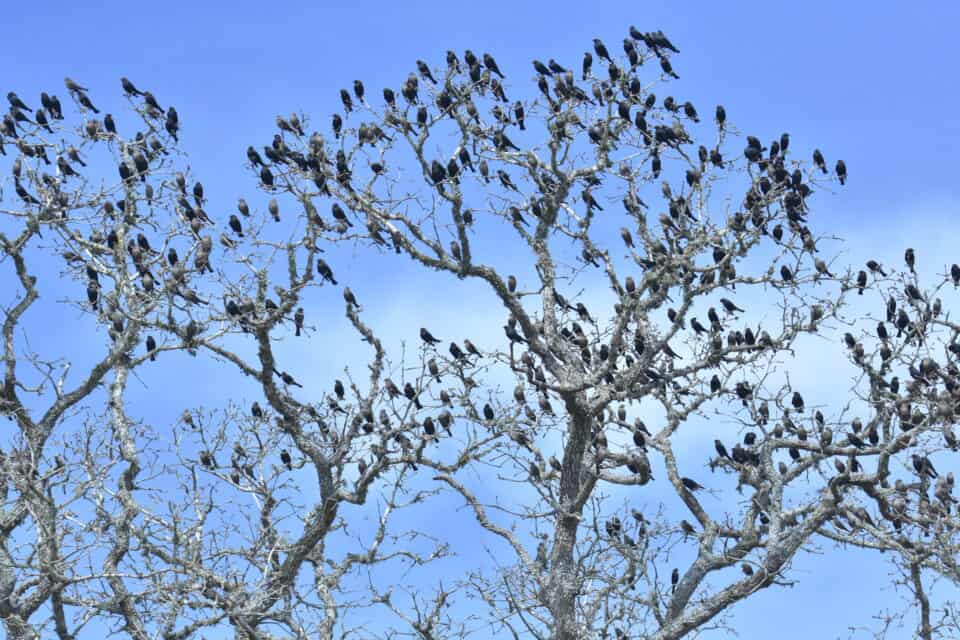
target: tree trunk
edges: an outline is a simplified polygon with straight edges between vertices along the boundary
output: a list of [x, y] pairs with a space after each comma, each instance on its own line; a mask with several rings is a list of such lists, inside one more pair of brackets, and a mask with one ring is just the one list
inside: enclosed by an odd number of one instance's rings
[[556, 528], [550, 566], [550, 609], [553, 619], [555, 640], [574, 640], [579, 637], [576, 619], [576, 598], [578, 593], [577, 572], [574, 556], [582, 505], [578, 500], [582, 489], [584, 456], [591, 437], [591, 417], [584, 411], [585, 399], [580, 395], [566, 399], [566, 406], [569, 417], [567, 439], [562, 466], [562, 474], [560, 486], [560, 503], [563, 511], [557, 514]]

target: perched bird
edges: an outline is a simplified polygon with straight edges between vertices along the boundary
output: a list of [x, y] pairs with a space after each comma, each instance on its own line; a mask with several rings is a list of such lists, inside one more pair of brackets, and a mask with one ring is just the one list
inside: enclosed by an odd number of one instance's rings
[[553, 76], [553, 71], [550, 70], [544, 63], [539, 60], [534, 59], [532, 62], [534, 68], [539, 74], [549, 76]]
[[7, 97], [8, 101], [12, 109], [21, 109], [30, 112], [34, 111], [24, 103], [13, 90], [7, 93]]
[[734, 303], [730, 300], [726, 298], [721, 298], [720, 301], [727, 313], [732, 314], [735, 312], [743, 312], [744, 310], [740, 308]]
[[715, 449], [717, 452], [720, 457], [733, 461], [726, 449], [723, 443], [719, 439], [715, 439]]
[[87, 90], [87, 88], [80, 85], [74, 81], [69, 77], [65, 77], [64, 80], [65, 85], [70, 93], [79, 93], [83, 92]]
[[478, 348], [468, 339], [464, 339], [464, 346], [469, 354], [478, 357], [482, 357], [482, 355]]
[[594, 50], [596, 54], [599, 58], [607, 60], [608, 63], [613, 64], [613, 61], [609, 54], [607, 49], [602, 41], [598, 38], [594, 38], [593, 41]]
[[665, 57], [660, 57], [660, 65], [663, 72], [667, 75], [675, 79], [679, 79], [679, 77], [673, 69], [669, 59]]
[[489, 421], [493, 421], [495, 418], [495, 414], [493, 409], [489, 403], [486, 403], [483, 408], [483, 415], [485, 420]]
[[338, 284], [330, 267], [324, 260], [317, 258], [317, 269], [318, 273], [324, 280], [329, 282], [334, 285]]
[[121, 77], [121, 81], [122, 87], [126, 95], [131, 96], [141, 96], [142, 92], [137, 89], [129, 79], [125, 77]]
[[423, 60], [417, 60], [416, 63], [417, 68], [421, 76], [429, 80], [433, 84], [437, 84], [437, 82], [433, 76], [429, 67]]
[[878, 273], [885, 278], [888, 274], [883, 270], [882, 266], [876, 261], [871, 259], [866, 262], [866, 265], [869, 270], [874, 273]]
[[233, 232], [237, 234], [238, 236], [243, 237], [242, 225], [239, 219], [235, 214], [231, 214], [229, 218], [229, 226]]
[[260, 173], [260, 176], [262, 184], [269, 189], [272, 189], [274, 185], [274, 178], [272, 172], [266, 166], [262, 166]]
[[793, 407], [799, 412], [804, 412], [804, 400], [799, 392], [795, 392], [792, 394], [792, 398], [791, 402]]
[[509, 324], [504, 325], [505, 333], [511, 343], [516, 342], [527, 343], [527, 340], [518, 333], [515, 328]]
[[353, 109], [353, 102], [351, 97], [349, 93], [344, 89], [340, 89], [340, 95], [341, 101], [347, 114], [351, 113]]
[[913, 248], [907, 248], [904, 255], [904, 259], [911, 273], [915, 273], [915, 252]]
[[357, 301], [354, 295], [349, 287], [345, 287], [343, 293], [343, 297], [346, 302], [349, 306], [355, 307], [359, 306]]
[[845, 185], [847, 177], [847, 169], [844, 160], [838, 160], [835, 166], [835, 171], [841, 185]]
[[162, 113], [164, 110], [158, 103], [154, 95], [149, 91], [143, 91], [141, 95], [142, 95], [145, 104], [149, 109], [157, 111]]
[[302, 330], [305, 317], [304, 309], [300, 306], [296, 311], [294, 315], [295, 330], [295, 334], [298, 338], [301, 334], [301, 330]]
[[496, 62], [492, 56], [488, 53], [483, 53], [483, 62], [485, 67], [492, 72], [498, 75], [502, 79], [505, 77], [498, 67]]
[[723, 129], [725, 125], [726, 119], [726, 113], [725, 108], [721, 105], [717, 105], [715, 113], [715, 120], [719, 128]]
[[420, 336], [423, 341], [432, 346], [437, 344], [441, 341], [433, 336], [425, 327], [421, 327], [419, 333]]
[[912, 454], [912, 463], [915, 470], [921, 477], [926, 476], [930, 478], [937, 478], [938, 474], [930, 461], [928, 457], [917, 454]]
[[826, 164], [824, 157], [819, 149], [815, 149], [813, 153], [813, 161], [815, 166], [821, 170], [823, 174], [827, 174], [828, 172]]
[[519, 100], [514, 105], [514, 115], [518, 125], [521, 130], [525, 130], [525, 113], [523, 105]]
[[281, 461], [288, 470], [288, 471], [292, 471], [292, 459], [290, 453], [285, 449], [283, 449], [280, 454]]

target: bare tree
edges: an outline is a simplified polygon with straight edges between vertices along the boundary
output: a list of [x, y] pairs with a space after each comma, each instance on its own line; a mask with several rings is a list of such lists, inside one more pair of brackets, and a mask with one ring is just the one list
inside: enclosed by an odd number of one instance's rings
[[[228, 220], [213, 220], [201, 184], [183, 168], [177, 111], [123, 79], [140, 130], [124, 137], [108, 116], [100, 119], [86, 89], [66, 79], [82, 123], [72, 131], [51, 95], [33, 113], [12, 93], [2, 141], [14, 149], [0, 245], [17, 292], [5, 310], [3, 411], [19, 429], [4, 445], [0, 615], [11, 637], [74, 636], [93, 623], [136, 637], [188, 638], [207, 628], [231, 628], [238, 637], [370, 637], [463, 638], [480, 631], [514, 638], [681, 638], [724, 627], [732, 607], [762, 589], [791, 583], [790, 563], [810, 545], [834, 542], [893, 552], [917, 609], [920, 638], [947, 637], [957, 629], [952, 610], [932, 610], [925, 576], [957, 581], [953, 476], [938, 476], [929, 456], [953, 441], [958, 327], [943, 312], [938, 289], [960, 279], [958, 266], [932, 291], [921, 291], [911, 250], [904, 273], [872, 262], [863, 270], [838, 267], [819, 247], [830, 232], [811, 221], [814, 192], [846, 179], [846, 167], [782, 135], [768, 144], [738, 131], [721, 106], [701, 114], [692, 102], [667, 95], [676, 49], [664, 34], [631, 29], [617, 57], [597, 39], [575, 72], [552, 60], [533, 63], [539, 95], [517, 100], [493, 56], [450, 52], [439, 68], [420, 61], [399, 88], [374, 99], [359, 81], [340, 93], [345, 112], [333, 116], [331, 136], [310, 132], [306, 115], [279, 116], [272, 144], [247, 148], [249, 166], [269, 200], [265, 211], [242, 200]], [[312, 332], [303, 305], [315, 288], [342, 285], [321, 253], [335, 243], [399, 255], [440, 274], [483, 284], [505, 330], [500, 343], [440, 340], [425, 326], [413, 364], [388, 354], [373, 321], [363, 320], [363, 282], [343, 288], [346, 319], [371, 351], [368, 374], [307, 391], [280, 362], [275, 345]], [[258, 402], [186, 408], [177, 424], [157, 427], [129, 407], [131, 374], [150, 366], [192, 366], [193, 355], [256, 383]], [[441, 490], [465, 504], [493, 561], [465, 567], [435, 588], [410, 589], [378, 580], [376, 567], [397, 562], [417, 566], [451, 554], [456, 543], [426, 526], [403, 532], [390, 522], [395, 510], [433, 502]], [[790, 382], [789, 367], [804, 340], [841, 335], [857, 375], [846, 405], [831, 409]], [[89, 329], [110, 336], [102, 352], [84, 364], [46, 353], [24, 319], [32, 308], [51, 315], [64, 307], [81, 310]], [[34, 269], [62, 269], [45, 307]], [[349, 516], [373, 511], [376, 526], [354, 541]], [[392, 612], [386, 632], [363, 623], [366, 610]], [[859, 308], [874, 295], [885, 308], [882, 320]]]
[[[281, 225], [275, 199], [260, 213], [242, 203], [228, 221], [211, 220], [202, 183], [186, 174], [177, 145], [179, 118], [173, 107], [123, 81], [132, 108], [127, 118], [99, 117], [89, 92], [68, 78], [67, 92], [79, 109], [79, 125], [72, 126], [57, 97], [45, 94], [33, 112], [13, 93], [3, 141], [13, 148], [0, 244], [7, 267], [4, 316], [4, 381], [1, 411], [17, 429], [4, 434], [0, 473], [3, 491], [0, 616], [11, 638], [49, 637], [74, 638], [88, 625], [137, 637], [189, 638], [209, 627], [231, 627], [239, 638], [336, 637], [343, 613], [366, 604], [341, 596], [345, 581], [364, 577], [369, 568], [383, 563], [422, 564], [447, 553], [444, 545], [420, 531], [401, 531], [388, 525], [395, 511], [423, 501], [432, 491], [406, 488], [407, 465], [395, 465], [399, 448], [412, 446], [401, 402], [384, 409], [386, 353], [352, 297], [345, 305], [345, 319], [370, 350], [369, 371], [299, 399], [300, 384], [278, 359], [275, 343], [314, 331], [301, 306], [312, 289], [338, 281], [320, 255], [324, 223], [308, 198], [296, 203], [299, 213]], [[224, 375], [253, 380], [260, 394], [218, 406], [178, 407], [176, 424], [158, 424], [131, 411], [129, 399], [133, 377], [149, 367], [192, 368], [191, 356], [212, 358]], [[45, 338], [56, 325], [88, 345], [75, 360], [50, 352]], [[348, 516], [374, 515], [368, 531], [348, 528]], [[176, 406], [178, 388], [153, 390]], [[74, 328], [60, 318], [80, 312]]]

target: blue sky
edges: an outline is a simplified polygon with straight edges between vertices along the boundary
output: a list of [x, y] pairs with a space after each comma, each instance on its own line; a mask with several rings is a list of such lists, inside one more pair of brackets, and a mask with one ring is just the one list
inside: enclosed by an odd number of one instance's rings
[[[643, 30], [662, 29], [682, 52], [673, 62], [681, 78], [675, 87], [709, 114], [719, 101], [742, 130], [766, 140], [790, 130], [795, 144], [821, 148], [830, 160], [843, 156], [850, 170], [847, 189], [817, 197], [816, 228], [848, 239], [840, 248], [855, 263], [868, 256], [898, 264], [906, 242], [916, 246], [930, 276], [960, 255], [951, 256], [960, 201], [955, 155], [960, 142], [960, 81], [958, 74], [960, 5], [945, 2], [785, 3], [604, 2], [601, 10], [576, 2], [396, 3], [172, 3], [18, 3], [4, 9], [4, 34], [0, 41], [0, 90], [15, 90], [29, 102], [49, 87], [62, 94], [63, 75], [80, 80], [104, 111], [124, 112], [118, 77], [125, 75], [180, 112], [183, 145], [211, 200], [230, 210], [237, 196], [254, 194], [252, 177], [243, 168], [245, 146], [270, 140], [276, 114], [298, 110], [314, 116], [314, 128], [326, 129], [331, 113], [340, 109], [338, 90], [360, 77], [374, 97], [384, 85], [397, 87], [419, 57], [439, 65], [446, 49], [492, 52], [507, 76], [508, 92], [533, 95], [531, 58], [553, 58], [575, 67], [594, 36], [604, 39], [613, 52], [631, 24]], [[887, 569], [883, 564], [865, 565], [853, 552], [837, 563], [828, 551], [797, 563], [797, 587], [768, 591], [737, 610], [734, 619], [742, 637], [846, 638], [848, 625], [869, 623], [869, 616], [897, 598], [883, 589]], [[382, 324], [418, 326], [415, 314], [426, 312], [417, 291], [459, 292], [467, 314], [431, 308], [434, 333], [443, 337], [470, 330], [472, 335], [499, 335], [499, 322], [485, 328], [482, 300], [467, 300], [455, 281], [424, 274], [397, 260], [386, 273], [383, 260], [368, 260], [360, 253], [344, 256], [337, 274], [359, 292]], [[365, 352], [299, 354], [300, 366], [320, 383]], [[338, 290], [325, 290], [310, 314], [341, 313]], [[784, 627], [784, 617], [799, 610], [818, 612], [801, 626]], [[212, 394], [228, 396], [228, 388], [209, 388]], [[145, 383], [163, 385], [162, 377]]]

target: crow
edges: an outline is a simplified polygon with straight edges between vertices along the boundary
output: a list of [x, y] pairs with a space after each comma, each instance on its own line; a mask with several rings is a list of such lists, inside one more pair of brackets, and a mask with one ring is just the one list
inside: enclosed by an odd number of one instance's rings
[[433, 336], [425, 327], [421, 327], [419, 333], [420, 336], [423, 341], [432, 346], [437, 344], [441, 341]]

